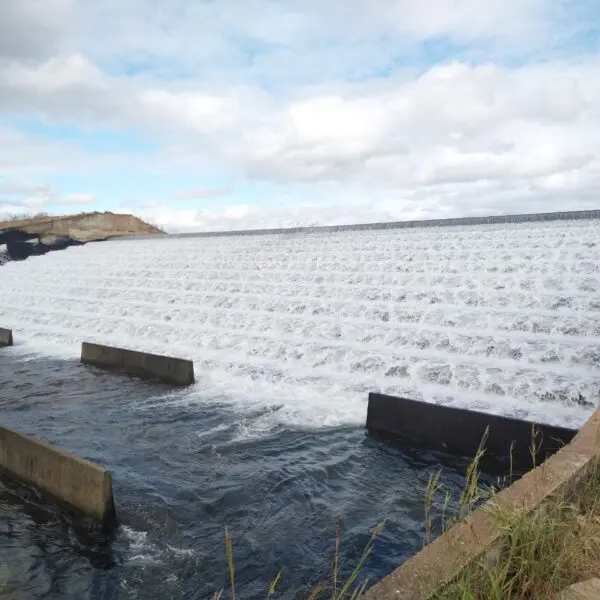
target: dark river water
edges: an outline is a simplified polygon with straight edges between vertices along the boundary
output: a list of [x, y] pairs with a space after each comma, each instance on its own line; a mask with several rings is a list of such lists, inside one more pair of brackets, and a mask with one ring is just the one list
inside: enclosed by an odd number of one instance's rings
[[282, 568], [277, 598], [305, 597], [309, 586], [331, 573], [338, 516], [340, 525], [343, 563], [346, 573], [355, 565], [375, 526], [385, 518], [385, 526], [361, 574], [372, 582], [387, 574], [422, 547], [424, 536], [424, 500], [429, 476], [443, 465], [443, 485], [457, 498], [463, 483], [464, 464], [427, 451], [404, 451], [392, 444], [368, 437], [362, 427], [345, 427], [304, 430], [283, 427], [262, 436], [246, 437], [239, 435], [252, 414], [238, 415], [229, 402], [185, 402], [185, 393], [84, 367], [75, 360], [57, 360], [12, 349], [0, 350], [0, 408], [4, 425], [38, 437], [111, 468], [120, 527], [111, 538], [90, 532], [59, 510], [44, 508], [33, 492], [4, 481], [0, 489], [0, 585], [9, 598], [80, 599], [210, 598], [228, 581], [224, 534], [227, 527], [233, 538], [238, 598], [264, 598], [270, 580]]

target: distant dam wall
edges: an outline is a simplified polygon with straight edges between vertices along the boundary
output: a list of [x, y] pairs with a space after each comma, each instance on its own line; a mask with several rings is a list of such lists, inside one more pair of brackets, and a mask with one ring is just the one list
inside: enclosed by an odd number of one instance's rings
[[266, 235], [274, 235], [304, 233], [328, 233], [350, 231], [358, 231], [439, 227], [487, 225], [568, 220], [600, 219], [600, 209], [593, 210], [571, 211], [544, 213], [536, 213], [474, 217], [422, 220], [385, 222], [362, 224], [262, 229], [180, 233], [130, 236], [125, 235], [110, 239], [127, 240], [157, 238], [181, 238]]

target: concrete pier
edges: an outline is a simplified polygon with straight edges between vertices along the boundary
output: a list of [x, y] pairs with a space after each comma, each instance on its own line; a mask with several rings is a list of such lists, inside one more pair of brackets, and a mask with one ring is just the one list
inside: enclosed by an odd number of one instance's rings
[[0, 328], [0, 347], [7, 347], [13, 345], [13, 337], [12, 330], [8, 329]]
[[101, 466], [69, 453], [61, 451], [44, 442], [4, 427], [0, 427], [0, 468], [5, 474], [34, 486], [72, 507], [96, 519], [106, 526], [113, 527], [117, 521], [112, 489], [111, 473]]
[[188, 386], [195, 382], [193, 362], [189, 360], [157, 355], [96, 344], [83, 342], [81, 352], [81, 363], [107, 368], [111, 368], [146, 379], [157, 380], [176, 386]]
[[487, 428], [487, 437], [485, 441], [486, 456], [503, 457], [512, 457], [512, 465], [517, 470], [533, 468], [532, 443], [535, 439], [535, 453], [537, 463], [541, 462], [572, 440], [576, 434], [577, 430], [534, 423], [511, 418], [375, 393], [370, 393], [368, 402], [367, 427], [369, 431], [427, 444], [461, 456], [472, 458], [476, 454]]

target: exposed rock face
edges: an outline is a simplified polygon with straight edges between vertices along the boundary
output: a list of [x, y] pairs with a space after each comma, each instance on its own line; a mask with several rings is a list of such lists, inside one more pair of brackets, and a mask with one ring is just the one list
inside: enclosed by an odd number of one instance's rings
[[6, 252], [0, 254], [0, 264], [9, 260], [23, 260], [33, 255], [41, 255], [53, 250], [58, 250], [92, 241], [99, 241], [124, 235], [148, 235], [165, 233], [159, 229], [131, 215], [116, 214], [108, 212], [102, 213], [95, 212], [73, 216], [57, 217], [36, 217], [28, 219], [0, 222], [0, 248], [6, 244]]
[[42, 243], [50, 245], [56, 242], [57, 238], [70, 238], [71, 240], [84, 242], [109, 239], [107, 238], [123, 235], [156, 234], [163, 233], [160, 229], [144, 222], [138, 218], [131, 215], [116, 214], [109, 212], [100, 213], [95, 212], [75, 216], [55, 217], [40, 217], [14, 221], [0, 222], [0, 230], [17, 230], [38, 237]]

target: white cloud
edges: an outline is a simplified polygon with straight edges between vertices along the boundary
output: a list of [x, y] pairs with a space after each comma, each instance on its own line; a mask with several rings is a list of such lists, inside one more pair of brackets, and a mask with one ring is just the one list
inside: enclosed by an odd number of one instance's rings
[[169, 232], [199, 231], [216, 231], [382, 222], [402, 220], [449, 218], [465, 216], [479, 216], [598, 208], [597, 190], [600, 183], [600, 176], [579, 189], [576, 198], [567, 203], [565, 198], [572, 198], [574, 182], [568, 180], [577, 175], [569, 174], [540, 179], [535, 185], [510, 184], [490, 181], [469, 183], [459, 188], [452, 184], [400, 189], [373, 188], [369, 193], [337, 183], [327, 185], [327, 200], [309, 202], [305, 199], [311, 197], [310, 189], [289, 199], [283, 193], [279, 203], [262, 206], [244, 204], [196, 209], [179, 209], [157, 201], [143, 205], [121, 207], [120, 212], [134, 212], [143, 218], [162, 225]]
[[174, 0], [169, 7], [158, 10], [152, 0], [106, 0], [102, 3], [78, 2], [78, 44], [94, 60], [116, 65], [122, 60], [167, 74], [169, 64], [187, 75], [201, 73], [209, 80], [227, 81], [231, 72], [242, 78], [276, 75], [279, 83], [286, 80], [310, 80], [337, 77], [351, 65], [355, 74], [362, 71], [364, 61], [371, 67], [386, 60], [390, 52], [409, 53], [413, 43], [442, 36], [465, 42], [483, 40], [488, 44], [494, 44], [506, 54], [514, 49], [551, 43], [553, 39], [552, 20], [556, 0], [506, 0], [496, 3], [485, 3], [474, 0], [421, 0], [379, 0], [376, 6], [366, 0], [230, 0], [226, 3]]
[[37, 212], [54, 207], [91, 205], [97, 201], [95, 195], [88, 193], [76, 193], [64, 194], [56, 187], [30, 180], [0, 179], [0, 216], [4, 217], [13, 214]]
[[3, 0], [0, 4], [0, 57], [14, 57], [31, 59], [46, 56], [50, 53], [59, 52], [65, 47], [70, 29], [73, 24], [72, 20], [74, 4], [72, 0]]
[[[133, 207], [167, 226], [208, 228], [262, 226], [266, 223], [327, 222], [446, 216], [518, 210], [587, 207], [600, 180], [600, 58], [592, 52], [573, 58], [560, 58], [559, 45], [583, 27], [565, 3], [547, 0], [506, 0], [497, 4], [466, 0], [380, 0], [376, 10], [365, 0], [232, 0], [226, 4], [177, 0], [159, 10], [153, 0], [108, 0], [102, 4], [75, 0], [43, 0], [21, 0], [5, 0], [0, 3], [0, 115], [38, 117], [49, 123], [70, 123], [87, 130], [139, 131], [160, 147], [156, 157], [94, 154], [72, 142], [19, 132], [18, 126], [0, 125], [0, 174], [41, 182], [20, 193], [20, 205], [29, 207], [93, 203], [93, 193], [65, 196], [43, 184], [44, 173], [82, 173], [94, 169], [164, 172], [173, 176], [173, 192], [164, 198], [150, 198]], [[286, 203], [270, 198], [275, 208], [261, 208], [243, 201], [218, 209], [213, 206], [218, 198], [233, 195], [233, 190], [201, 188], [177, 192], [176, 174], [199, 175], [218, 169], [232, 174], [241, 190], [244, 177], [304, 191]], [[202, 211], [169, 208], [170, 200], [214, 200]], [[446, 47], [447, 57], [427, 56], [423, 40]]]
[[203, 187], [181, 190], [173, 193], [172, 197], [177, 199], [194, 201], [195, 200], [205, 200], [223, 197], [233, 192], [233, 188], [229, 187], [223, 188], [216, 188], [212, 189]]
[[70, 193], [58, 198], [54, 202], [55, 205], [65, 206], [80, 205], [89, 205], [95, 203], [97, 199], [95, 195], [90, 193]]

